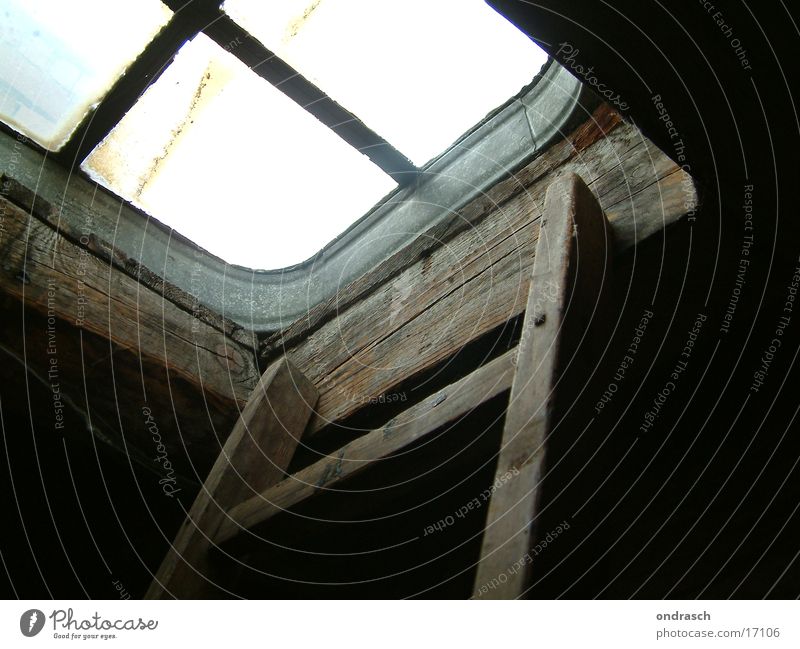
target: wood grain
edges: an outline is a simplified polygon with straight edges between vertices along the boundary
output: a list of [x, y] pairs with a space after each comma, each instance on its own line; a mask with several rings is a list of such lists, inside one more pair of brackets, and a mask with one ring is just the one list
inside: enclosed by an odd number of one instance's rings
[[531, 548], [536, 529], [536, 517], [548, 439], [557, 423], [555, 407], [557, 392], [572, 393], [573, 386], [562, 380], [565, 369], [583, 346], [584, 350], [592, 345], [585, 337], [594, 312], [600, 305], [603, 288], [608, 284], [613, 244], [610, 227], [599, 204], [589, 189], [577, 175], [571, 174], [562, 177], [548, 188], [540, 235], [538, 240], [517, 363], [507, 410], [496, 475], [503, 486], [495, 491], [490, 500], [480, 560], [477, 571], [473, 595], [478, 598], [506, 599], [519, 597], [525, 592], [531, 571]]
[[0, 196], [3, 229], [0, 245], [3, 267], [0, 273], [0, 290], [21, 301], [29, 308], [105, 338], [117, 347], [159, 361], [172, 373], [196, 384], [199, 396], [207, 392], [213, 397], [243, 404], [258, 379], [258, 371], [249, 349], [152, 290], [85, 248], [69, 240], [54, 228], [27, 213], [4, 196]]
[[559, 176], [576, 171], [585, 179], [606, 211], [620, 252], [682, 217], [696, 194], [690, 178], [631, 125], [622, 123], [613, 111], [601, 107], [592, 119], [507, 181], [502, 182], [445, 223], [435, 226], [401, 252], [343, 290], [329, 302], [310, 311], [308, 315], [268, 341], [263, 351], [267, 359], [283, 352], [319, 386], [321, 397], [309, 434], [353, 414], [364, 405], [454, 354], [463, 346], [524, 311], [546, 186]]
[[630, 148], [644, 141], [638, 132], [627, 132], [623, 138], [614, 135], [614, 143], [602, 141], [623, 123], [621, 117], [606, 104], [601, 104], [589, 119], [565, 139], [555, 143], [513, 176], [488, 189], [485, 193], [467, 204], [454, 218], [437, 224], [372, 270], [356, 279], [328, 300], [310, 309], [306, 315], [266, 340], [262, 346], [261, 354], [266, 359], [279, 355], [300, 341], [308, 334], [364, 298], [383, 284], [399, 274], [402, 270], [426, 257], [432, 251], [489, 216], [495, 214], [502, 205], [521, 193], [539, 179], [571, 160], [590, 147], [604, 146], [622, 155]]
[[242, 529], [249, 529], [307, 498], [333, 487], [342, 481], [357, 474], [368, 466], [378, 469], [381, 459], [399, 451], [445, 425], [466, 415], [481, 404], [510, 388], [516, 349], [512, 349], [474, 371], [462, 379], [438, 391], [421, 402], [407, 409], [380, 428], [372, 431], [344, 446], [331, 456], [323, 459], [286, 478], [274, 486], [232, 508], [217, 537], [221, 544], [241, 533]]
[[[253, 332], [199, 302], [193, 295], [168, 281], [164, 277], [124, 254], [119, 247], [100, 237], [93, 229], [93, 224], [103, 222], [114, 227], [120, 207], [118, 199], [100, 191], [89, 191], [83, 183], [69, 184], [71, 191], [59, 192], [59, 204], [55, 206], [26, 186], [5, 174], [0, 174], [0, 186], [3, 196], [32, 216], [47, 224], [67, 240], [88, 251], [103, 261], [132, 278], [201, 321], [248, 348], [253, 348], [255, 336]], [[180, 233], [173, 233], [174, 237], [181, 238]], [[77, 227], [75, 223], [81, 223], [83, 227]]]
[[303, 433], [317, 398], [317, 390], [287, 359], [279, 359], [265, 371], [232, 431], [156, 575], [146, 595], [147, 599], [218, 597], [224, 595], [215, 586], [208, 552], [216, 541], [227, 511], [248, 497], [260, 492], [281, 479]]

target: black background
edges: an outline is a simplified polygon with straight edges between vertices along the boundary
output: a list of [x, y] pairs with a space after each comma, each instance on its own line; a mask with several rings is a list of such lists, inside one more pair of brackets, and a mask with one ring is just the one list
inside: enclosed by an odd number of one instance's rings
[[[640, 355], [643, 361], [602, 416], [593, 446], [603, 451], [578, 466], [588, 467], [570, 498], [591, 504], [550, 554], [530, 594], [536, 597], [797, 597], [800, 593], [800, 503], [797, 365], [800, 311], [796, 311], [760, 392], [751, 392], [752, 378], [773, 335], [800, 252], [798, 233], [798, 111], [793, 92], [798, 85], [798, 22], [784, 2], [728, 2], [709, 13], [700, 2], [684, 0], [667, 4], [648, 0], [535, 2], [492, 0], [492, 4], [555, 56], [561, 42], [580, 50], [576, 59], [630, 105], [625, 115], [665, 152], [674, 156], [673, 144], [653, 105], [652, 96], [659, 94], [683, 140], [689, 170], [700, 186], [702, 202], [694, 223], [680, 222], [626, 254], [618, 266], [618, 307], [623, 316], [612, 347], [623, 352], [643, 309], [651, 308], [656, 315]], [[47, 390], [26, 378], [23, 366], [7, 359], [0, 388], [5, 446], [0, 478], [4, 522], [2, 534], [3, 596], [116, 598], [115, 579], [134, 597], [142, 595], [182, 514], [163, 497], [152, 479], [137, 478], [123, 459], [86, 439], [82, 450], [67, 449], [61, 438], [32, 435], [37, 409], [49, 407]], [[637, 426], [672, 367], [697, 313], [708, 316], [689, 369], [652, 430], [639, 436]], [[753, 185], [755, 237], [743, 291], [728, 334], [719, 330], [740, 266], [744, 185]], [[753, 70], [745, 70], [730, 43], [738, 37]], [[712, 15], [719, 9], [734, 33], [726, 37]], [[10, 305], [5, 317], [24, 317]]]

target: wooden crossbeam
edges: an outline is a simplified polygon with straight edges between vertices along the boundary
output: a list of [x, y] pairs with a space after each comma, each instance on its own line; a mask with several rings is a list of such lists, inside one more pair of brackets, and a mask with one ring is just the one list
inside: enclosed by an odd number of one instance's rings
[[284, 357], [275, 362], [265, 371], [250, 397], [173, 543], [146, 595], [147, 599], [219, 597], [224, 594], [215, 587], [209, 551], [216, 543], [219, 529], [226, 517], [226, 511], [253, 494], [258, 493], [281, 480], [313, 411], [318, 395], [314, 385]]
[[369, 466], [374, 467], [378, 461], [422, 438], [426, 435], [468, 413], [493, 397], [510, 388], [516, 349], [512, 349], [466, 376], [404, 411], [382, 427], [366, 434], [343, 447], [332, 455], [313, 464], [232, 508], [217, 535], [217, 540], [221, 544], [290, 507], [358, 473]]
[[529, 553], [535, 538], [537, 512], [541, 490], [548, 439], [557, 423], [556, 394], [571, 394], [576, 390], [564, 380], [566, 367], [590, 342], [583, 339], [600, 302], [603, 288], [608, 282], [612, 244], [609, 224], [596, 198], [577, 175], [569, 173], [549, 186], [535, 256], [522, 334], [497, 467], [497, 476], [504, 485], [491, 496], [481, 553], [473, 593], [473, 597], [505, 599], [521, 597], [530, 582], [532, 561]]
[[114, 345], [153, 360], [174, 374], [197, 386], [199, 391], [227, 402], [237, 399], [243, 404], [257, 380], [258, 372], [247, 348], [167, 299], [76, 242], [80, 235], [74, 233], [74, 238], [65, 237], [52, 223], [46, 223], [0, 195], [0, 216], [3, 271], [0, 275], [0, 290], [24, 303], [25, 307], [56, 318], [107, 339]]

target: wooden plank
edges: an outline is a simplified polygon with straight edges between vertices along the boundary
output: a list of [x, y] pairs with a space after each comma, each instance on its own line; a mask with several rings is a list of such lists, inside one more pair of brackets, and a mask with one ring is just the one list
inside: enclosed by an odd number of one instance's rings
[[321, 460], [286, 478], [274, 486], [232, 508], [217, 537], [220, 543], [229, 540], [240, 533], [242, 528], [248, 529], [267, 520], [278, 513], [322, 491], [331, 489], [335, 485], [407, 446], [468, 413], [481, 404], [510, 388], [516, 349], [513, 349], [404, 411], [380, 428], [372, 431], [339, 449], [334, 455]]
[[[459, 234], [470, 229], [489, 216], [497, 213], [501, 206], [524, 191], [538, 180], [590, 148], [611, 150], [619, 156], [632, 147], [641, 143], [642, 139], [638, 131], [627, 131], [621, 139], [615, 132], [613, 142], [606, 138], [623, 123], [621, 117], [606, 104], [601, 104], [589, 119], [567, 138], [554, 144], [512, 177], [500, 182], [469, 203], [454, 217], [436, 225], [372, 270], [356, 279], [328, 300], [310, 309], [307, 314], [265, 341], [262, 348], [262, 356], [266, 359], [278, 356], [328, 321], [333, 319], [408, 267], [421, 260], [431, 252]], [[587, 178], [586, 170], [582, 170], [582, 177]]]
[[[320, 387], [320, 402], [308, 432], [312, 434], [329, 423], [350, 416], [368, 402], [439, 363], [468, 343], [524, 311], [545, 189], [556, 173], [577, 172], [594, 187], [623, 248], [677, 220], [685, 212], [687, 175], [629, 124], [619, 125], [600, 114], [566, 141], [554, 147], [518, 174], [516, 180], [500, 183], [487, 197], [470, 205], [446, 227], [459, 228], [454, 236], [441, 226], [419, 238], [439, 245], [429, 249], [415, 243], [379, 269], [340, 292], [344, 304], [328, 303], [326, 314], [317, 309], [268, 343], [267, 354], [285, 353]], [[352, 303], [350, 295], [362, 293], [363, 299]], [[690, 178], [688, 188], [695, 197]]]
[[[69, 241], [123, 272], [199, 320], [209, 325], [249, 349], [254, 347], [255, 334], [221, 314], [200, 303], [195, 296], [168, 281], [139, 262], [125, 255], [120, 248], [98, 236], [94, 229], [93, 223], [118, 219], [119, 199], [113, 200], [103, 192], [87, 191], [81, 182], [70, 184], [71, 191], [62, 193], [59, 206], [55, 207], [44, 198], [16, 180], [0, 173], [0, 187], [3, 195], [27, 213], [48, 224]], [[75, 221], [83, 221], [83, 228], [75, 227]], [[75, 212], [83, 215], [84, 219], [76, 219]]]
[[146, 595], [147, 599], [221, 596], [214, 586], [208, 552], [214, 543], [227, 510], [253, 494], [257, 494], [281, 479], [303, 433], [318, 396], [313, 384], [285, 359], [279, 359], [265, 371], [223, 448]]
[[589, 189], [577, 175], [568, 174], [548, 187], [541, 234], [538, 240], [516, 370], [514, 375], [496, 475], [503, 478], [503, 487], [494, 492], [490, 500], [480, 561], [475, 582], [474, 597], [514, 599], [523, 594], [529, 581], [531, 563], [527, 558], [535, 532], [535, 522], [548, 438], [556, 425], [556, 391], [569, 393], [573, 388], [562, 380], [565, 368], [576, 358], [581, 346], [586, 349], [592, 342], [583, 338], [601, 301], [602, 289], [608, 282], [612, 252], [611, 229], [599, 204]]
[[3, 228], [0, 245], [3, 267], [0, 277], [0, 289], [48, 317], [56, 318], [107, 339], [116, 346], [154, 360], [168, 368], [170, 372], [195, 384], [199, 394], [243, 404], [258, 379], [258, 372], [250, 350], [160, 295], [85, 248], [69, 240], [52, 227], [27, 213], [4, 196], [0, 196], [0, 212]]

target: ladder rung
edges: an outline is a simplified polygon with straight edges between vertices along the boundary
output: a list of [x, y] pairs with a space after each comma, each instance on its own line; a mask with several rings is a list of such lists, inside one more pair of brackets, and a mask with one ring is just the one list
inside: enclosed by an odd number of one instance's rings
[[362, 436], [323, 459], [282, 480], [277, 484], [233, 507], [216, 537], [220, 545], [231, 540], [242, 532], [264, 522], [284, 510], [362, 471], [372, 463], [396, 452], [476, 408], [493, 397], [510, 388], [516, 349], [512, 349], [466, 376], [399, 414], [383, 426]]

